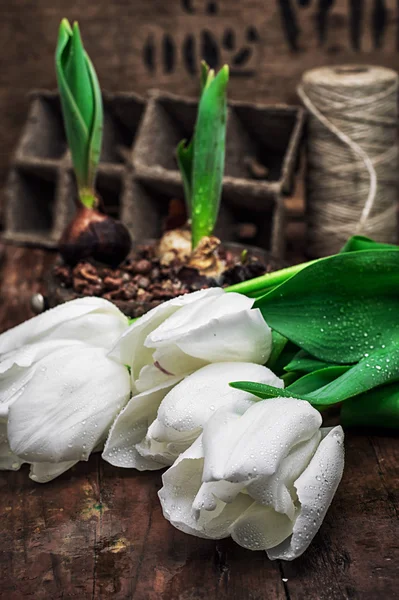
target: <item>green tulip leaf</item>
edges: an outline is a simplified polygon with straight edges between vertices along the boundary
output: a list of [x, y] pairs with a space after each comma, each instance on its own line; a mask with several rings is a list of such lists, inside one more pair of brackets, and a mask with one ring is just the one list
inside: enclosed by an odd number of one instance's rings
[[281, 376], [284, 374], [286, 365], [290, 363], [295, 355], [298, 353], [298, 347], [290, 341], [288, 339], [282, 348], [282, 341], [277, 341], [277, 332], [273, 331], [273, 341], [272, 352], [270, 357], [266, 365], [269, 368], [279, 376]]
[[321, 361], [341, 364], [354, 363], [358, 361], [366, 354], [383, 343], [387, 346], [399, 338], [399, 248], [386, 250], [370, 250], [340, 254], [320, 260], [305, 268], [279, 286], [255, 301], [254, 308], [259, 308], [269, 326]]
[[103, 107], [101, 90], [95, 70], [88, 55], [86, 53], [86, 64], [90, 77], [93, 95], [93, 116], [90, 134], [90, 140], [88, 150], [88, 163], [87, 186], [90, 189], [94, 189], [96, 173], [100, 158], [103, 132]]
[[74, 165], [75, 172], [79, 186], [83, 185], [87, 168], [87, 160], [86, 151], [89, 135], [88, 128], [80, 112], [65, 76], [64, 69], [67, 63], [71, 45], [72, 34], [72, 30], [67, 20], [63, 19], [60, 26], [56, 56], [56, 71], [66, 134]]
[[289, 389], [283, 389], [272, 386], [265, 384], [255, 382], [241, 381], [236, 382], [232, 382], [229, 384], [231, 388], [242, 390], [246, 392], [250, 393], [262, 399], [268, 399], [277, 397], [296, 398], [302, 400], [305, 398], [299, 396], [294, 393], [290, 393]]
[[334, 365], [309, 374], [299, 379], [284, 390], [284, 394], [280, 394], [281, 390], [272, 386], [254, 382], [236, 382], [229, 384], [235, 388], [249, 392], [261, 398], [269, 398], [281, 395], [294, 397], [309, 401], [314, 406], [328, 406], [340, 403], [381, 386], [399, 381], [399, 342], [394, 342], [389, 345], [381, 347], [363, 358], [359, 363], [351, 367]]
[[[180, 172], [182, 177], [187, 213], [190, 219], [192, 218], [192, 195], [193, 173], [195, 138], [195, 133], [189, 143], [185, 140], [180, 141], [177, 147], [176, 152], [177, 160]], [[201, 65], [201, 74], [200, 78], [201, 92], [201, 98], [204, 91], [209, 85], [214, 78], [214, 71], [210, 69], [206, 62], [202, 60]]]
[[281, 375], [280, 376], [284, 383], [284, 387], [286, 388], [289, 386], [301, 377], [301, 374], [297, 372], [288, 372], [290, 373], [285, 373]]
[[227, 112], [226, 92], [229, 75], [228, 67], [224, 66], [215, 77], [210, 70], [200, 99], [194, 137], [191, 197], [192, 242], [194, 249], [203, 237], [212, 234], [217, 219], [221, 196], [224, 167]]
[[324, 362], [320, 360], [315, 358], [305, 351], [301, 349], [283, 369], [287, 372], [297, 372], [295, 371], [310, 373], [330, 366], [330, 363]]
[[[201, 95], [208, 82], [208, 76], [211, 70], [209, 66], [205, 61], [201, 61], [200, 85], [201, 87]], [[212, 71], [212, 73], [211, 77], [215, 76], [214, 75], [214, 71]]]
[[92, 97], [92, 88], [90, 76], [86, 64], [86, 58], [79, 30], [78, 24], [75, 22], [67, 45], [63, 53], [64, 73], [65, 79], [81, 116], [86, 125], [88, 132], [90, 132], [93, 114]]
[[[317, 259], [306, 263], [294, 265], [275, 271], [266, 274], [247, 281], [234, 284], [226, 288], [226, 291], [243, 293], [249, 297], [261, 297], [273, 289], [312, 264], [314, 264], [325, 259]], [[355, 236], [350, 238], [340, 252], [343, 253], [365, 250], [386, 249], [397, 249], [399, 246], [375, 242], [367, 237]]]
[[192, 180], [193, 156], [194, 148], [193, 139], [187, 146], [187, 140], [183, 140], [179, 142], [176, 151], [177, 161], [183, 182], [184, 194], [186, 204], [187, 214], [191, 219], [191, 208], [192, 188], [191, 190]]
[[94, 203], [94, 182], [101, 149], [103, 118], [101, 92], [95, 71], [91, 62], [84, 49], [77, 22], [71, 27], [67, 20], [63, 19], [60, 26], [55, 58], [56, 73], [67, 140], [71, 154], [81, 199], [87, 205]]
[[348, 239], [348, 240], [340, 252], [343, 253], [357, 251], [379, 249], [397, 249], [396, 245], [384, 243], [377, 242], [369, 238], [362, 236], [354, 236]]
[[272, 350], [269, 358], [266, 364], [266, 366], [272, 370], [274, 370], [277, 361], [284, 350], [289, 340], [283, 336], [276, 331], [272, 330]]
[[356, 364], [349, 369], [342, 375], [330, 383], [313, 392], [307, 394], [307, 398], [315, 405], [322, 404], [328, 405], [341, 402], [380, 386], [395, 382], [399, 380], [399, 340], [386, 345], [385, 344], [369, 353]]
[[340, 419], [342, 424], [346, 427], [378, 427], [391, 428], [395, 429], [399, 428], [399, 381], [391, 384], [373, 389], [359, 396], [350, 399], [344, 402], [341, 408]]
[[347, 366], [330, 366], [308, 373], [297, 380], [286, 388], [286, 390], [292, 392], [301, 397], [307, 396], [332, 382], [345, 373], [351, 367]]

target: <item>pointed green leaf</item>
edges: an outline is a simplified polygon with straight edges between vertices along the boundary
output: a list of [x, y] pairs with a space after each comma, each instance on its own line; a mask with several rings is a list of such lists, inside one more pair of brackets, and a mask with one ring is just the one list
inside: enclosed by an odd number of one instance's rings
[[285, 367], [292, 359], [296, 355], [298, 351], [298, 347], [290, 341], [288, 340], [284, 347], [281, 347], [283, 341], [277, 342], [277, 332], [273, 332], [273, 338], [272, 353], [266, 366], [268, 366], [274, 372], [279, 376], [284, 374]]
[[284, 350], [289, 340], [277, 332], [273, 330], [272, 333], [272, 351], [270, 356], [267, 362], [266, 366], [272, 370], [274, 370], [277, 361]]
[[298, 396], [294, 393], [290, 393], [288, 390], [279, 388], [265, 384], [253, 382], [243, 381], [238, 381], [236, 382], [230, 382], [230, 387], [248, 392], [262, 399], [266, 399], [278, 397], [285, 397], [290, 398], [305, 399]]
[[192, 243], [194, 249], [203, 237], [211, 234], [214, 228], [218, 213], [221, 195], [224, 166], [227, 111], [226, 92], [229, 74], [227, 65], [219, 71], [216, 77], [212, 77], [212, 71], [209, 72], [206, 84], [200, 100], [194, 138], [194, 151], [191, 200], [192, 206]]
[[103, 107], [101, 90], [95, 70], [88, 55], [85, 53], [85, 58], [91, 84], [92, 92], [92, 101], [93, 115], [89, 138], [88, 155], [88, 165], [87, 184], [90, 189], [94, 189], [95, 178], [98, 164], [100, 159], [103, 130]]
[[253, 382], [236, 382], [229, 384], [235, 388], [249, 392], [261, 398], [268, 398], [281, 396], [298, 398], [309, 401], [314, 407], [329, 406], [343, 402], [379, 387], [399, 381], [399, 341], [386, 346], [380, 347], [368, 356], [364, 357], [359, 363], [351, 367], [345, 366], [331, 366], [307, 375], [296, 381], [283, 391], [264, 384]]
[[[176, 149], [177, 160], [183, 183], [185, 201], [186, 205], [187, 214], [191, 219], [192, 205], [192, 179], [193, 169], [194, 147], [195, 134], [192, 138], [188, 144], [186, 139], [180, 141]], [[205, 61], [201, 61], [201, 75], [200, 79], [201, 89], [201, 96], [207, 84], [209, 73], [214, 74], [214, 72], [209, 70], [210, 68]]]
[[384, 344], [375, 350], [371, 351], [357, 364], [353, 366], [342, 375], [330, 383], [321, 388], [316, 391], [308, 393], [306, 398], [314, 405], [330, 405], [338, 403], [361, 394], [379, 386], [393, 383], [399, 380], [399, 340], [386, 345]]
[[357, 251], [365, 250], [382, 249], [397, 249], [396, 245], [377, 242], [369, 238], [362, 236], [351, 236], [346, 243], [340, 252], [343, 253]]
[[192, 178], [193, 156], [194, 145], [193, 140], [186, 146], [186, 140], [183, 140], [178, 144], [176, 152], [177, 160], [181, 175], [182, 176], [187, 215], [191, 218], [191, 199], [192, 193], [191, 186]]
[[73, 30], [65, 18], [61, 23], [60, 27], [55, 59], [56, 65], [56, 70], [66, 134], [77, 179], [80, 197], [82, 202], [88, 198], [91, 205], [94, 201], [94, 180], [101, 149], [103, 116], [101, 92], [95, 71], [92, 64], [83, 47], [78, 24], [74, 23]]
[[214, 69], [210, 69], [208, 66], [208, 71], [204, 86], [203, 85], [202, 92], [202, 93], [208, 88], [211, 83], [215, 78], [215, 73]]
[[348, 400], [344, 402], [341, 408], [341, 423], [346, 427], [379, 427], [399, 429], [399, 383], [397, 382], [392, 384], [380, 387], [369, 391], [357, 397]]
[[92, 88], [91, 81], [86, 62], [86, 58], [78, 25], [75, 21], [73, 26], [71, 39], [69, 47], [69, 52], [65, 53], [64, 75], [72, 95], [79, 110], [81, 116], [86, 125], [88, 131], [90, 131], [93, 117]]
[[370, 250], [341, 254], [320, 260], [299, 272], [284, 283], [256, 301], [254, 307], [260, 309], [266, 322], [274, 329], [320, 360], [340, 364], [357, 362], [374, 348], [380, 346], [382, 341], [387, 345], [399, 338], [399, 248], [394, 250]]
[[350, 367], [348, 366], [329, 366], [307, 374], [297, 380], [286, 388], [286, 390], [294, 393], [302, 397], [315, 392], [335, 380], [342, 375], [347, 372]]
[[291, 372], [280, 375], [280, 377], [283, 381], [284, 383], [284, 387], [286, 388], [300, 378], [300, 374], [297, 372]]
[[202, 62], [201, 60], [201, 72], [200, 76], [201, 94], [204, 89], [207, 83], [208, 77], [209, 71], [210, 73], [210, 68], [208, 64], [203, 60]]
[[87, 170], [87, 148], [89, 137], [89, 130], [81, 114], [64, 73], [64, 67], [71, 52], [72, 36], [72, 31], [67, 20], [63, 19], [60, 26], [57, 46], [55, 58], [56, 72], [59, 90], [66, 134], [70, 150], [79, 187], [85, 184]]
[[312, 356], [304, 350], [300, 350], [293, 358], [283, 369], [287, 372], [293, 372], [297, 371], [309, 373], [325, 368], [332, 364], [325, 362], [319, 360]]

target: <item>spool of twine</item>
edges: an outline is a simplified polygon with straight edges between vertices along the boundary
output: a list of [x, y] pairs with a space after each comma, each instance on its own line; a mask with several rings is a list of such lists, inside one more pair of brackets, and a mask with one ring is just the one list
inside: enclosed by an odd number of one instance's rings
[[398, 76], [395, 71], [380, 66], [346, 66], [318, 68], [306, 72], [298, 89], [298, 93], [309, 113], [307, 149], [306, 201], [308, 245], [307, 250], [309, 255], [315, 257], [328, 255], [337, 252], [351, 235], [364, 235], [382, 242], [397, 243], [398, 164], [397, 111]]

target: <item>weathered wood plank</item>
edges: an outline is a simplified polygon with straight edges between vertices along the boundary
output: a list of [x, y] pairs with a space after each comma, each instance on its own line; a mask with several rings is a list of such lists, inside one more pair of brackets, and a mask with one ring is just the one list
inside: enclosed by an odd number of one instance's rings
[[[372, 600], [379, 597], [394, 598], [397, 592], [396, 567], [399, 557], [398, 522], [393, 499], [398, 497], [399, 478], [398, 463], [399, 441], [397, 437], [385, 435], [370, 437], [357, 433], [347, 433], [345, 443], [346, 455], [344, 476], [323, 526], [315, 540], [303, 557], [291, 563], [285, 563], [282, 568], [286, 578], [291, 600], [314, 598], [325, 600], [346, 598]], [[377, 463], [375, 447], [380, 454]]]
[[[39, 485], [29, 480], [27, 470], [0, 473], [1, 502], [0, 507], [0, 598], [6, 600], [29, 598], [41, 600], [199, 600], [204, 599], [235, 600], [311, 600], [394, 598], [397, 591], [399, 476], [399, 438], [383, 434], [370, 436], [355, 432], [346, 435], [346, 466], [343, 480], [321, 530], [304, 556], [292, 563], [268, 562], [265, 553], [245, 551], [230, 540], [215, 542], [193, 538], [176, 531], [162, 516], [156, 493], [161, 485], [160, 473], [144, 473], [114, 468], [95, 455], [49, 484]], [[1, 276], [0, 331], [29, 317], [29, 294], [39, 289], [47, 267], [54, 259], [54, 255], [43, 251], [6, 246]]]
[[96, 470], [97, 456], [89, 463], [81, 463], [74, 473], [69, 473], [67, 477], [62, 477], [49, 486], [39, 486], [28, 479], [28, 471], [24, 467], [19, 473], [1, 473], [0, 481], [2, 502], [0, 509], [1, 531], [0, 570], [2, 574], [0, 597], [11, 600], [19, 600], [23, 598], [34, 598], [40, 600], [52, 598], [91, 598], [93, 590], [94, 551], [96, 538], [96, 524], [100, 516]]
[[[41, 486], [28, 481], [27, 472], [1, 474], [2, 503], [0, 511], [2, 589], [0, 597], [18, 600], [22, 597], [44, 599], [77, 598], [153, 600], [175, 598], [180, 600], [214, 598], [238, 600], [286, 599], [310, 600], [353, 599], [394, 598], [396, 593], [396, 568], [398, 559], [397, 520], [387, 496], [397, 483], [397, 467], [382, 485], [372, 445], [367, 436], [347, 435], [347, 456], [345, 476], [329, 513], [317, 538], [304, 556], [293, 563], [278, 564], [267, 560], [264, 554], [245, 551], [229, 540], [212, 542], [187, 536], [175, 530], [163, 519], [157, 497], [161, 474], [129, 471], [113, 468], [95, 456], [50, 484]], [[397, 438], [372, 437], [372, 443], [387, 447], [392, 458], [399, 452]]]
[[43, 291], [45, 283], [45, 279], [48, 268], [55, 260], [56, 254], [33, 248], [22, 248], [5, 244], [3, 257], [0, 263], [0, 332], [12, 327], [33, 316], [30, 304], [32, 294]]

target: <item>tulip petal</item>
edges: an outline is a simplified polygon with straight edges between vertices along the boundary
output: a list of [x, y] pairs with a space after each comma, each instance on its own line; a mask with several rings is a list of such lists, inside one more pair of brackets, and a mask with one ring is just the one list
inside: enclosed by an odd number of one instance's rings
[[320, 431], [317, 431], [310, 440], [301, 443], [295, 446], [288, 455], [283, 459], [276, 472], [271, 476], [258, 478], [248, 485], [247, 490], [251, 497], [260, 504], [272, 507], [275, 511], [286, 515], [292, 520], [294, 520], [296, 509], [295, 503], [297, 496], [293, 484], [307, 466], [315, 452], [320, 441], [321, 435]]
[[4, 421], [0, 421], [0, 470], [18, 470], [24, 461], [12, 452], [8, 442], [7, 429], [7, 423]]
[[23, 391], [25, 386], [34, 374], [35, 368], [34, 366], [28, 369], [13, 366], [7, 373], [6, 375], [0, 376], [0, 419], [7, 419], [9, 408], [14, 401], [20, 396]]
[[150, 390], [145, 391], [132, 397], [123, 410], [119, 413], [112, 426], [102, 455], [103, 459], [115, 466], [141, 470], [161, 468], [165, 465], [151, 458], [147, 459], [140, 454], [136, 447], [145, 437], [149, 425], [155, 418], [160, 402], [172, 386], [179, 382], [180, 377], [167, 381]]
[[224, 292], [216, 288], [209, 288], [178, 297], [163, 303], [151, 310], [136, 321], [124, 332], [111, 351], [109, 355], [123, 364], [131, 366], [132, 370], [132, 381], [137, 380], [141, 369], [146, 365], [153, 363], [152, 356], [153, 350], [145, 346], [145, 340], [152, 331], [158, 327], [169, 317], [184, 306], [210, 296], [218, 295]]
[[186, 353], [198, 358], [212, 362], [244, 361], [262, 364], [266, 363], [271, 353], [272, 343], [271, 330], [264, 320], [259, 310], [246, 310], [232, 314], [228, 314], [215, 318], [212, 312], [207, 323], [201, 326], [197, 326], [175, 341], [179, 348]]
[[153, 356], [154, 364], [156, 364], [158, 368], [171, 374], [172, 375], [184, 375], [189, 374], [206, 365], [208, 361], [199, 359], [189, 355], [182, 351], [178, 346], [172, 344], [169, 346], [160, 348], [155, 350]]
[[54, 479], [60, 475], [74, 466], [79, 461], [65, 461], [67, 462], [49, 463], [44, 462], [40, 463], [32, 463], [29, 476], [34, 481], [40, 483], [46, 483]]
[[170, 452], [168, 444], [160, 443], [152, 440], [149, 442], [145, 437], [135, 445], [135, 449], [138, 453], [137, 460], [144, 464], [142, 459], [146, 459], [150, 465], [153, 465], [151, 469], [158, 469], [163, 467], [172, 465], [175, 459], [181, 452], [173, 445], [173, 452]]
[[343, 432], [342, 427], [338, 426], [332, 429], [322, 429], [323, 438], [307, 468], [295, 482], [295, 486], [300, 504], [300, 510], [294, 525], [292, 536], [267, 552], [270, 559], [293, 560], [302, 554], [307, 548], [320, 527], [324, 517], [331, 503], [342, 476], [344, 464]]
[[158, 493], [162, 508], [164, 517], [168, 520], [178, 529], [189, 534], [204, 538], [208, 537], [204, 532], [199, 529], [197, 521], [193, 515], [192, 506], [194, 499], [198, 492], [201, 486], [201, 479], [203, 464], [203, 450], [200, 436], [187, 451], [180, 455], [173, 465], [162, 475], [163, 486]]
[[254, 503], [249, 495], [241, 493], [237, 495], [232, 503], [226, 504], [220, 500], [217, 500], [216, 507], [214, 512], [209, 512], [202, 509], [200, 515], [197, 521], [197, 528], [202, 530], [206, 537], [213, 539], [222, 539], [231, 535], [231, 528], [234, 522], [236, 522], [240, 515], [248, 509]]
[[232, 363], [217, 363], [205, 366], [186, 378], [175, 386], [164, 398], [159, 408], [157, 417], [150, 427], [146, 438], [162, 442], [181, 442], [180, 453], [184, 448], [184, 441], [187, 448], [201, 432], [203, 427], [208, 420], [220, 407], [228, 405], [242, 414], [253, 404], [254, 395], [232, 388], [228, 385], [234, 378], [260, 381], [276, 387], [283, 387], [283, 382], [266, 367], [250, 363], [234, 362]]
[[44, 358], [21, 394], [9, 407], [8, 433], [11, 449], [19, 456], [30, 462], [59, 462], [81, 460], [86, 460], [94, 447], [104, 438], [116, 415], [126, 402], [130, 394], [129, 374], [127, 368], [106, 357], [106, 350], [85, 345], [74, 345], [58, 351]]
[[189, 374], [205, 365], [204, 361], [191, 357], [185, 354], [175, 346], [173, 345], [165, 349], [156, 350], [152, 357], [153, 364], [143, 366], [140, 371], [138, 379], [134, 381], [134, 391], [140, 393], [150, 389], [177, 376], [182, 377]]
[[[237, 487], [221, 482], [205, 485], [200, 481], [203, 467], [203, 450], [200, 436], [175, 462], [162, 476], [163, 486], [158, 493], [165, 518], [169, 520], [174, 527], [186, 533], [203, 538], [221, 539], [230, 536], [230, 525], [235, 522], [239, 515], [254, 502], [247, 494], [240, 494]], [[227, 504], [212, 494], [211, 489], [232, 502]], [[209, 511], [198, 505], [208, 497], [208, 505]]]
[[232, 538], [240, 545], [250, 550], [265, 550], [273, 547], [280, 543], [292, 534], [293, 527], [293, 523], [286, 515], [276, 512], [273, 508], [262, 506], [254, 502], [233, 524], [230, 530]]
[[221, 501], [226, 504], [231, 504], [245, 487], [245, 483], [232, 483], [224, 481], [204, 483], [203, 482], [193, 502], [192, 506], [195, 518], [198, 520], [202, 510], [208, 511], [212, 511], [216, 510], [220, 500]]
[[82, 345], [81, 342], [75, 342], [71, 340], [55, 340], [45, 341], [27, 345], [2, 355], [0, 365], [0, 418], [7, 418], [9, 406], [20, 396], [27, 384], [34, 374], [36, 369], [41, 364], [41, 360], [48, 355], [62, 348], [73, 345], [73, 346]]
[[0, 335], [0, 355], [25, 345], [40, 341], [44, 336], [47, 341], [51, 339], [63, 339], [80, 340], [92, 345], [104, 347], [111, 346], [127, 327], [128, 320], [115, 305], [104, 299], [93, 297], [86, 297], [65, 303], [32, 318]]
[[14, 367], [28, 368], [45, 356], [57, 350], [66, 346], [82, 343], [79, 341], [61, 339], [57, 340], [55, 339], [49, 340], [45, 339], [35, 343], [27, 344], [19, 348], [10, 351], [1, 355], [0, 370], [0, 377], [4, 375]]
[[168, 318], [148, 335], [145, 344], [148, 347], [156, 348], [176, 342], [184, 335], [205, 325], [212, 319], [219, 319], [225, 316], [232, 315], [245, 311], [249, 311], [254, 303], [254, 299], [250, 299], [241, 294], [233, 293], [226, 293], [220, 288], [210, 288], [213, 293], [205, 295], [199, 301], [190, 303], [182, 307]]
[[311, 438], [318, 430], [322, 421], [320, 413], [311, 406], [308, 402], [291, 398], [274, 398], [254, 403], [241, 417], [231, 409], [221, 408], [205, 425], [203, 435], [205, 458], [203, 481], [227, 480], [233, 482], [245, 481], [249, 483], [261, 476], [271, 476], [276, 472], [280, 463], [289, 453], [294, 446]]
[[[142, 368], [140, 372], [139, 377], [134, 383], [133, 391], [135, 395], [136, 394], [151, 390], [159, 386], [167, 386], [171, 381], [176, 379], [176, 377], [165, 373], [154, 365], [147, 365]], [[182, 377], [178, 377], [179, 382]]]
[[107, 311], [94, 311], [91, 313], [72, 320], [69, 322], [61, 325], [53, 332], [48, 333], [45, 339], [70, 339], [74, 341], [79, 340], [87, 344], [104, 348], [109, 349], [128, 327], [128, 319], [120, 312], [111, 314]]

